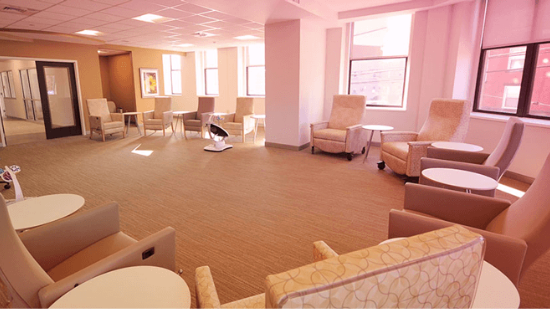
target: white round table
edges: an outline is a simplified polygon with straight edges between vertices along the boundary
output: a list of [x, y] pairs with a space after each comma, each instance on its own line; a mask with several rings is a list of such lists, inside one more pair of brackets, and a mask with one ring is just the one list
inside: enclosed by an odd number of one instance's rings
[[181, 119], [181, 130], [183, 135], [184, 133], [184, 115], [186, 114], [193, 113], [193, 111], [173, 111], [173, 114], [176, 118], [176, 124], [174, 129], [176, 133], [177, 131], [178, 123], [180, 122], [179, 120]]
[[498, 184], [496, 180], [484, 175], [468, 171], [449, 168], [429, 168], [422, 171], [422, 176], [426, 177], [426, 178], [438, 183], [455, 187], [465, 189], [467, 193], [471, 193], [471, 190], [493, 190], [497, 188]]
[[264, 128], [265, 131], [266, 124], [265, 120], [266, 116], [263, 114], [256, 114], [258, 115], [253, 115], [252, 118], [255, 119], [255, 125], [254, 142], [255, 144], [258, 129], [259, 121], [262, 120], [263, 120], [263, 124]]
[[367, 144], [367, 148], [363, 163], [365, 162], [369, 152], [372, 143], [372, 139], [375, 131], [380, 131], [380, 135], [382, 131], [390, 131], [394, 129], [392, 126], [380, 125], [365, 125], [361, 127], [366, 130], [371, 130], [371, 133], [370, 138]]
[[142, 112], [123, 112], [123, 117], [129, 116], [128, 117], [126, 129], [126, 134], [128, 134], [131, 121], [131, 118], [134, 117], [134, 118], [138, 132], [142, 136], [141, 131], [138, 120], [138, 115], [142, 114]]
[[163, 268], [151, 266], [136, 266], [114, 270], [91, 279], [81, 284], [64, 295], [51, 305], [50, 308], [190, 308], [191, 300], [189, 288], [183, 279], [175, 273]]
[[14, 203], [8, 206], [8, 210], [12, 224], [15, 230], [19, 231], [39, 226], [59, 219], [67, 216], [75, 212], [83, 206], [85, 202], [84, 198], [81, 196], [73, 194], [55, 194], [53, 195], [49, 195], [26, 199], [26, 200]]
[[478, 152], [483, 150], [483, 147], [477, 145], [465, 143], [455, 142], [451, 142], [437, 141], [439, 142], [434, 142], [430, 145], [436, 148], [464, 151], [471, 152]]
[[[491, 264], [483, 260], [482, 270], [472, 308], [519, 308], [520, 304], [520, 296], [518, 291], [514, 284], [504, 274]], [[400, 237], [398, 238], [393, 238], [382, 242], [379, 244], [385, 244], [402, 239], [405, 237]]]

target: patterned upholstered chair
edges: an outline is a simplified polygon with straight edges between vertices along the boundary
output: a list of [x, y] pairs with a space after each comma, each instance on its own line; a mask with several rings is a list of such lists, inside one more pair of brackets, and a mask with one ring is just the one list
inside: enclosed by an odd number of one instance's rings
[[198, 108], [196, 112], [185, 114], [183, 115], [184, 125], [184, 134], [187, 139], [186, 131], [193, 131], [200, 132], [202, 138], [204, 135], [204, 128], [210, 117], [211, 113], [213, 113], [215, 109], [215, 97], [198, 97]]
[[548, 187], [550, 180], [550, 154], [534, 182], [521, 198], [512, 204], [507, 200], [494, 198], [411, 183], [406, 184], [405, 202], [403, 210], [391, 210], [389, 224], [389, 238], [404, 237], [442, 228], [454, 224], [461, 224], [473, 231], [482, 235], [487, 241], [487, 251], [484, 259], [497, 268], [509, 278], [513, 283], [517, 285], [525, 271], [540, 257], [550, 249], [550, 194]]
[[[12, 225], [4, 199], [0, 195], [0, 278], [10, 294], [11, 308], [47, 308], [57, 299], [78, 285], [92, 278], [115, 269], [133, 266], [146, 265], [162, 267], [171, 270], [175, 270], [175, 229], [168, 227], [139, 241], [137, 241], [120, 231], [118, 205], [114, 203], [99, 207], [17, 234]], [[153, 253], [147, 257], [143, 253]]]
[[251, 118], [254, 114], [254, 102], [253, 98], [243, 97], [238, 97], [236, 103], [236, 112], [228, 115], [224, 116], [223, 121], [220, 125], [231, 135], [241, 135], [243, 144], [246, 140], [246, 134], [254, 133], [255, 127], [255, 120]]
[[155, 109], [151, 111], [142, 112], [143, 118], [144, 133], [147, 129], [152, 130], [162, 130], [164, 137], [165, 135], [165, 130], [168, 126], [172, 126], [172, 130], [174, 133], [173, 122], [172, 101], [172, 97], [155, 97]]
[[390, 308], [407, 308], [423, 307], [428, 303], [433, 307], [447, 307], [468, 308], [472, 304], [480, 276], [485, 248], [484, 238], [457, 225], [451, 227], [338, 256], [338, 255], [322, 242], [315, 242], [314, 247], [314, 263], [278, 274], [268, 276], [265, 281], [266, 285], [266, 293], [222, 305], [220, 304], [210, 270], [207, 266], [197, 268], [195, 277], [197, 306], [201, 308], [362, 308], [367, 307]]
[[427, 148], [435, 141], [442, 141], [463, 142], [466, 136], [468, 128], [470, 113], [470, 105], [467, 101], [446, 99], [434, 99], [431, 103], [428, 117], [419, 132], [381, 132], [381, 149], [380, 156], [381, 160], [378, 164], [379, 169], [384, 169], [386, 164], [397, 174], [402, 174], [412, 177], [418, 177], [420, 174], [420, 159], [427, 156]]
[[332, 109], [329, 121], [319, 122], [310, 124], [311, 132], [311, 150], [313, 155], [315, 147], [326, 152], [335, 153], [347, 152], [347, 157], [351, 162], [353, 154], [360, 153], [366, 144], [365, 135], [361, 123], [365, 111], [366, 103], [366, 97], [361, 95], [334, 95]]
[[104, 142], [105, 142], [105, 134], [112, 134], [122, 132], [124, 138], [125, 134], [124, 118], [122, 114], [118, 113], [110, 113], [106, 98], [100, 99], [87, 99], [87, 105], [89, 114], [90, 130], [90, 138], [91, 140], [94, 132], [101, 134]]
[[[523, 121], [516, 117], [510, 117], [499, 142], [492, 154], [444, 149], [429, 147], [427, 151], [427, 157], [421, 159], [421, 171], [428, 168], [450, 168], [470, 171], [488, 176], [498, 181], [510, 165], [521, 143], [524, 127]], [[451, 189], [456, 189], [456, 188], [439, 184], [424, 177], [420, 174], [419, 184], [423, 184]], [[494, 197], [496, 190], [475, 191], [475, 189], [472, 193]]]

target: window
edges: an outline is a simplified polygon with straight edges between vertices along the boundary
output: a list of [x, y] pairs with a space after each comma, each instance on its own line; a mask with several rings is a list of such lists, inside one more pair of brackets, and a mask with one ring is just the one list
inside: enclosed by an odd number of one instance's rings
[[4, 98], [16, 98], [15, 93], [13, 77], [13, 75], [12, 71], [5, 71], [0, 73], [3, 95]]
[[246, 46], [246, 90], [247, 96], [265, 96], [265, 48], [263, 44], [258, 44], [254, 45]]
[[364, 95], [367, 97], [367, 106], [403, 107], [404, 90], [408, 57], [411, 22], [411, 15], [394, 16], [354, 22], [352, 31], [353, 35], [350, 58], [349, 85], [348, 93]]
[[514, 115], [522, 117], [543, 118], [550, 118], [550, 43], [535, 43], [519, 46], [494, 48], [482, 50], [474, 107], [474, 111]]
[[164, 85], [165, 95], [182, 95], [181, 59], [181, 55], [169, 54], [162, 54], [163, 63]]
[[208, 50], [204, 52], [204, 69], [205, 91], [205, 95], [219, 95], [218, 69], [218, 57], [217, 50]]

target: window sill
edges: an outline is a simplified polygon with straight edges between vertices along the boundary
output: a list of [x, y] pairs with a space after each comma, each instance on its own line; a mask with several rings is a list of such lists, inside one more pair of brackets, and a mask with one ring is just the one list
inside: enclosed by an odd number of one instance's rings
[[[506, 122], [509, 118], [511, 116], [483, 113], [475, 112], [471, 112], [470, 116], [475, 119], [492, 120], [490, 121]], [[521, 117], [520, 119], [528, 126], [547, 128], [550, 128], [550, 120], [544, 120], [540, 119], [528, 118]]]
[[406, 107], [382, 107], [370, 106], [366, 106], [367, 111], [368, 110], [381, 111], [406, 111]]

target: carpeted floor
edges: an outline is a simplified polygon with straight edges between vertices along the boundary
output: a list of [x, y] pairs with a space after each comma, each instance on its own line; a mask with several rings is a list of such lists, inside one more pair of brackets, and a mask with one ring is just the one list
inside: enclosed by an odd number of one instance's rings
[[[22, 169], [18, 176], [26, 197], [58, 193], [73, 193], [82, 195], [86, 200], [85, 210], [112, 201], [120, 202], [121, 229], [138, 240], [167, 226], [173, 226], [177, 232], [177, 267], [183, 269], [182, 276], [194, 292], [194, 269], [207, 264], [211, 267], [221, 302], [225, 303], [263, 292], [265, 276], [312, 262], [312, 242], [322, 239], [341, 254], [377, 244], [387, 237], [388, 211], [393, 208], [399, 209], [403, 206], [404, 181], [387, 169], [382, 171], [377, 170], [378, 149], [373, 147], [366, 163], [359, 156], [349, 163], [344, 156], [321, 153], [311, 155], [308, 149], [299, 152], [265, 147], [259, 141], [253, 145], [251, 136], [244, 145], [237, 136], [229, 141], [235, 148], [221, 153], [207, 153], [202, 148], [211, 142], [194, 135], [186, 141], [180, 134], [163, 137], [161, 132], [141, 138], [133, 126], [126, 140], [119, 134], [109, 137], [105, 143], [85, 137], [74, 137], [13, 146], [0, 150], [0, 162], [4, 165], [18, 164]], [[522, 307], [550, 307], [550, 255], [546, 254], [526, 275], [520, 287]], [[525, 189], [526, 185], [509, 180], [503, 180], [509, 185]], [[13, 198], [13, 189], [2, 192], [6, 198]], [[0, 305], [6, 306], [5, 295], [0, 295]]]
[[3, 119], [4, 129], [6, 136], [6, 141], [7, 145], [14, 145], [32, 142], [46, 141], [45, 129], [43, 121], [29, 121], [22, 119], [8, 117]]

